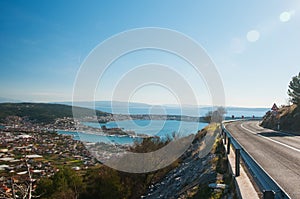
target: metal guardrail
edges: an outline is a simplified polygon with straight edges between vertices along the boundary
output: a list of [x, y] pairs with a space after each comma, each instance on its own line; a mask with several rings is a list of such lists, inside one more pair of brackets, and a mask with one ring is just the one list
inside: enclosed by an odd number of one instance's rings
[[[230, 145], [231, 147], [232, 145], [235, 150], [236, 158], [236, 167], [235, 176], [239, 176], [240, 164], [240, 158], [241, 158], [250, 172], [253, 178], [257, 184], [259, 188], [263, 193], [263, 198], [266, 199], [290, 199], [290, 197], [274, 180], [255, 160], [240, 144], [237, 140], [234, 139], [230, 133], [225, 127], [224, 123], [222, 123], [222, 134], [224, 141], [225, 145], [227, 142], [227, 154], [231, 153], [230, 152]], [[233, 121], [228, 121], [225, 123], [231, 122]]]

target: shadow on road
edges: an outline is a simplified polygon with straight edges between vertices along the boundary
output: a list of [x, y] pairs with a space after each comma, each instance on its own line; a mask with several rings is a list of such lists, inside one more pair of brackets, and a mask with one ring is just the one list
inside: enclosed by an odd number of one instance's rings
[[296, 135], [283, 133], [277, 132], [262, 132], [257, 134], [259, 134], [259, 135], [267, 137], [300, 137], [300, 135]]

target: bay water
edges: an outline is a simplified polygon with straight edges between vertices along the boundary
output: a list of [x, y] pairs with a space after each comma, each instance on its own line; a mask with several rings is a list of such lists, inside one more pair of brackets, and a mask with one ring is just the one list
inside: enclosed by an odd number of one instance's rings
[[[127, 144], [131, 144], [141, 139], [137, 137], [140, 135], [158, 136], [162, 138], [169, 136], [171, 137], [173, 133], [174, 133], [180, 136], [184, 136], [192, 134], [196, 134], [198, 130], [200, 130], [205, 127], [207, 123], [190, 122], [171, 120], [125, 120], [121, 121], [113, 121], [106, 123], [94, 123], [88, 122], [84, 123], [84, 125], [96, 128], [100, 128], [105, 125], [108, 128], [120, 128], [126, 131], [135, 131], [135, 136], [103, 135], [95, 133], [78, 132], [64, 131], [58, 131], [59, 134], [63, 134], [72, 135], [74, 139], [89, 142], [102, 142], [106, 143]], [[135, 107], [129, 106], [131, 107], [118, 106], [113, 109], [108, 105], [106, 106], [96, 107], [96, 109], [107, 112], [117, 114], [149, 114], [156, 112], [154, 106]], [[242, 117], [240, 116], [250, 117], [254, 116], [257, 117], [263, 117], [268, 110], [267, 108], [247, 108], [231, 107], [227, 107], [226, 110], [227, 111], [226, 116], [230, 118], [233, 114], [236, 117]], [[176, 115], [180, 115], [183, 113], [181, 112], [190, 113], [188, 112], [195, 113], [194, 108], [190, 107], [185, 107], [184, 111], [177, 107], [164, 107], [164, 114]], [[198, 116], [204, 116], [207, 112], [211, 111], [211, 107], [202, 107], [197, 109], [198, 113]], [[190, 116], [196, 116], [191, 114], [186, 114]]]
[[68, 131], [63, 131], [59, 130], [58, 133], [61, 134], [72, 135], [75, 140], [79, 140], [87, 142], [102, 142], [106, 143], [127, 144], [132, 144], [136, 141], [140, 140], [139, 135], [157, 136], [161, 138], [172, 137], [174, 134], [181, 137], [196, 133], [207, 125], [209, 124], [207, 123], [190, 122], [171, 120], [125, 120], [121, 121], [113, 121], [106, 123], [97, 123], [87, 122], [83, 123], [84, 125], [96, 128], [100, 128], [105, 125], [108, 128], [120, 128], [125, 131], [134, 131], [133, 136], [115, 135], [102, 135], [95, 133], [76, 132]]

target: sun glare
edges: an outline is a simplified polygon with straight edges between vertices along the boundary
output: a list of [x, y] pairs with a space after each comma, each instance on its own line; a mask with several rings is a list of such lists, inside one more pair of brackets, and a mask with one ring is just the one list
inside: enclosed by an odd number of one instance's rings
[[279, 20], [282, 22], [286, 22], [290, 21], [291, 17], [295, 14], [295, 11], [284, 11], [286, 12], [282, 12], [279, 17]]
[[246, 38], [247, 36], [247, 40], [250, 42], [256, 42], [260, 37], [260, 33], [256, 30], [252, 30], [248, 32]]

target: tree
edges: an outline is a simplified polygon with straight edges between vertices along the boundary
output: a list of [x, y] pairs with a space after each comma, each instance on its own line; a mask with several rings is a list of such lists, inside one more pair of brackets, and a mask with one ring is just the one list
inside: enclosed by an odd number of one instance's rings
[[224, 117], [224, 115], [226, 112], [225, 108], [223, 107], [218, 107], [217, 110], [213, 111], [210, 111], [205, 115], [204, 120], [207, 122], [215, 122], [219, 123], [223, 121]]
[[[86, 174], [85, 179], [86, 186], [86, 190], [85, 192], [81, 194], [80, 198], [82, 199], [95, 198], [111, 198], [116, 199], [127, 198], [122, 196], [124, 194], [123, 191], [125, 188], [121, 181], [117, 171], [105, 166], [104, 166], [99, 169], [91, 170]], [[126, 186], [128, 186], [127, 183]]]
[[79, 194], [83, 190], [84, 186], [83, 187], [82, 177], [80, 176], [74, 171], [68, 168], [62, 168], [59, 172], [55, 173], [51, 178], [42, 178], [39, 182], [36, 191], [39, 194], [44, 198], [51, 198], [72, 199], [78, 198]]
[[39, 182], [37, 187], [36, 192], [37, 193], [42, 194], [40, 195], [44, 198], [48, 198], [53, 194], [55, 190], [54, 191], [53, 181], [52, 179], [44, 177], [45, 178], [41, 178]]
[[293, 77], [289, 84], [288, 94], [290, 97], [290, 101], [294, 104], [300, 104], [300, 71], [299, 74]]

